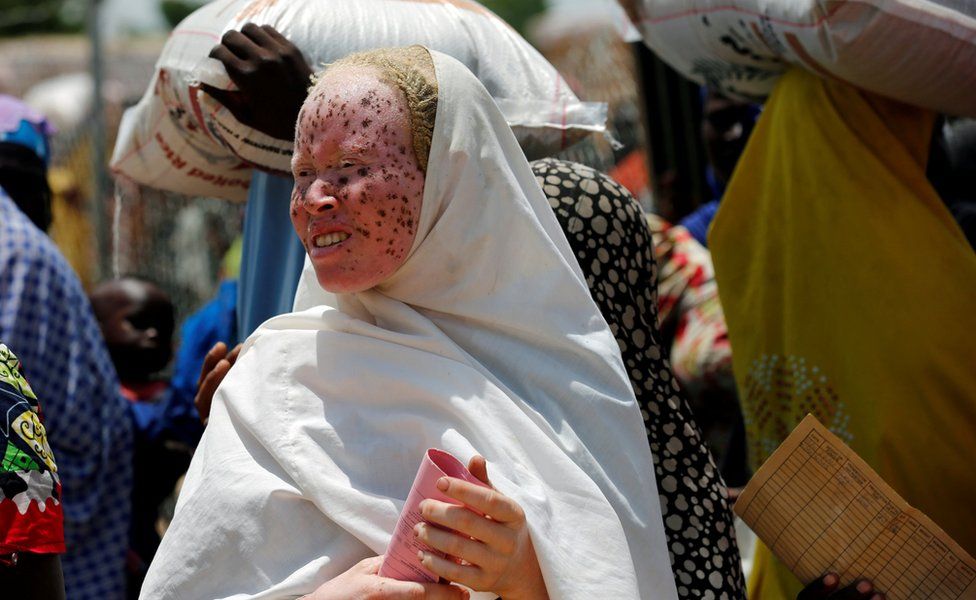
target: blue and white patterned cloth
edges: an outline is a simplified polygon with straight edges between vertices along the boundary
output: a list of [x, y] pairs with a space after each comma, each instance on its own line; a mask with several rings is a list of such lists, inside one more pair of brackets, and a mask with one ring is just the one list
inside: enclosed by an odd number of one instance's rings
[[49, 238], [36, 227], [0, 189], [0, 339], [16, 349], [36, 393], [44, 399], [46, 425], [63, 484], [63, 503], [67, 552], [62, 558], [67, 597], [73, 600], [111, 600], [125, 598], [125, 560], [130, 514], [130, 494], [132, 482], [132, 434], [127, 402], [119, 393], [118, 380], [87, 298], [75, 274]]

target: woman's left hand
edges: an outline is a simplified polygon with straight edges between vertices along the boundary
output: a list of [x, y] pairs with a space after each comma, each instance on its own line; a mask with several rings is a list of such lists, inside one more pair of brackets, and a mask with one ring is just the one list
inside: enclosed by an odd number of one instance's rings
[[448, 555], [446, 559], [429, 552], [421, 552], [420, 560], [425, 567], [442, 578], [478, 591], [495, 593], [506, 600], [533, 599], [548, 599], [546, 588], [532, 542], [523, 510], [515, 501], [491, 487], [484, 457], [474, 456], [467, 467], [473, 475], [490, 487], [484, 488], [456, 478], [444, 477], [437, 482], [438, 488], [446, 495], [460, 502], [463, 506], [427, 499], [420, 504], [421, 513], [426, 522], [419, 523], [414, 530], [416, 537], [425, 544]]

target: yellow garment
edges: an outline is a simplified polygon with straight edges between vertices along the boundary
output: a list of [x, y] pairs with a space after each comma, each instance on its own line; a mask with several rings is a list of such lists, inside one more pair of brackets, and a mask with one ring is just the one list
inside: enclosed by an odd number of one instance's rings
[[243, 242], [243, 235], [238, 235], [233, 241], [222, 258], [220, 275], [222, 279], [238, 279], [240, 275], [240, 270], [242, 258]]
[[[750, 462], [755, 469], [809, 411], [843, 439], [912, 504], [925, 512], [972, 554], [976, 552], [976, 364], [972, 341], [976, 335], [976, 256], [924, 175], [934, 114], [875, 96], [843, 83], [823, 80], [799, 70], [785, 74], [769, 101], [731, 181], [709, 237], [722, 302], [728, 322], [734, 365], [750, 439]], [[801, 586], [763, 547], [758, 549], [749, 597], [792, 600]]]
[[53, 167], [49, 170], [48, 178], [52, 193], [52, 222], [48, 234], [58, 247], [87, 290], [94, 284], [95, 253], [94, 246], [95, 235], [83, 207], [83, 194], [70, 167]]

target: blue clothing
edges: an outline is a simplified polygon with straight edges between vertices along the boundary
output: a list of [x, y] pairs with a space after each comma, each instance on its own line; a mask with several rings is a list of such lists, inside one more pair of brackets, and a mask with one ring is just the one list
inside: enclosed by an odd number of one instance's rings
[[703, 246], [707, 248], [707, 235], [709, 227], [718, 209], [720, 202], [716, 199], [701, 205], [694, 211], [682, 219], [679, 224], [687, 229], [694, 238]]
[[181, 410], [188, 407], [195, 416], [196, 412], [193, 402], [196, 392], [197, 383], [206, 353], [218, 342], [224, 342], [229, 348], [234, 346], [238, 338], [238, 320], [236, 307], [238, 302], [238, 284], [235, 279], [220, 283], [216, 297], [186, 319], [181, 329], [180, 346], [176, 356], [173, 375], [170, 382], [175, 402]]
[[124, 567], [130, 518], [130, 495], [132, 484], [132, 431], [127, 402], [120, 394], [117, 377], [91, 308], [79, 280], [51, 240], [33, 224], [0, 189], [0, 339], [16, 349], [36, 393], [44, 399], [46, 424], [63, 487], [66, 552], [62, 559], [67, 598], [110, 600], [124, 598], [125, 582]]
[[134, 434], [140, 442], [151, 443], [158, 443], [162, 441], [175, 441], [191, 449], [196, 447], [203, 432], [203, 427], [194, 404], [194, 395], [187, 397], [176, 393], [170, 388], [153, 401], [138, 401], [130, 403], [131, 418], [133, 422]]
[[204, 431], [193, 402], [193, 398], [181, 399], [163, 382], [137, 390], [129, 388], [129, 393], [137, 399], [129, 403], [134, 425], [134, 440], [132, 510], [129, 540], [129, 548], [142, 562], [139, 569], [133, 569], [130, 562], [129, 592], [137, 591], [160, 542], [160, 537], [156, 529], [160, 505], [172, 492], [179, 478], [188, 468], [193, 451]]
[[306, 253], [290, 222], [289, 205], [293, 184], [292, 179], [255, 171], [250, 185], [244, 220], [243, 244], [238, 293], [238, 339], [242, 341], [262, 323], [273, 316], [291, 312]]

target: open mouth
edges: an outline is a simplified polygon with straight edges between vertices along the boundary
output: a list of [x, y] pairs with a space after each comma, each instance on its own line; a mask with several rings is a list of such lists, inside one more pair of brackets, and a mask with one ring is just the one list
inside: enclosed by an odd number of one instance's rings
[[350, 237], [349, 233], [341, 232], [334, 232], [332, 233], [324, 234], [315, 236], [312, 241], [315, 248], [327, 248], [338, 244], [344, 241]]

